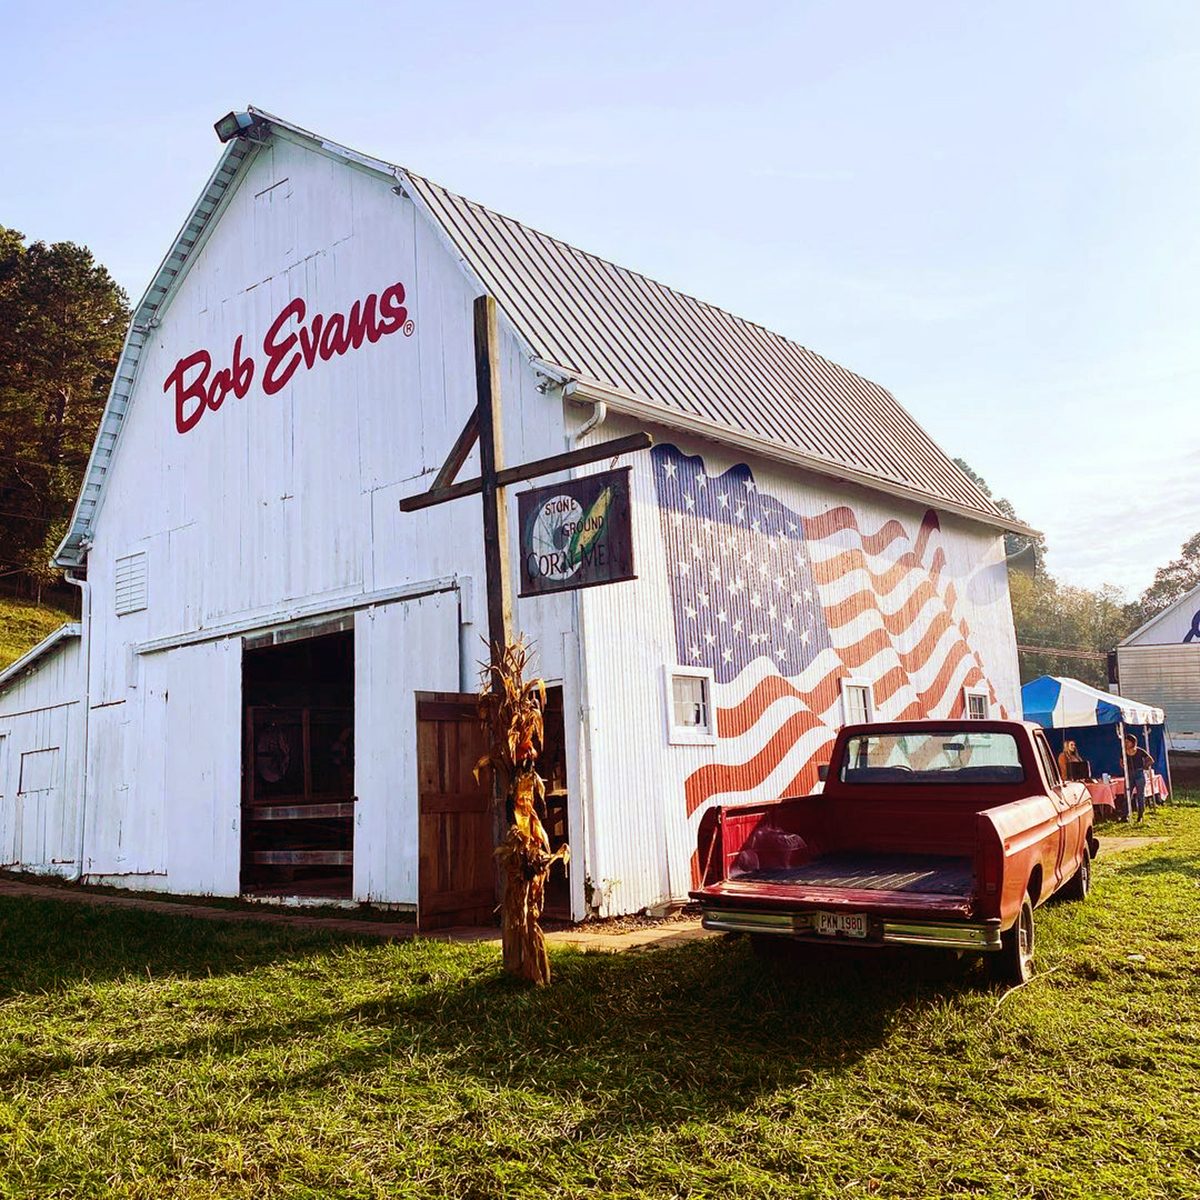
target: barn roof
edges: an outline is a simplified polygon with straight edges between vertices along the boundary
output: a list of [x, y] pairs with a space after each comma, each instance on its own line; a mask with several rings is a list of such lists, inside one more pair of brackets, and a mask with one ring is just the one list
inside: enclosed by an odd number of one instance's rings
[[66, 623], [50, 633], [21, 657], [0, 671], [0, 693], [2, 693], [27, 673], [41, 660], [66, 642], [80, 638], [82, 628], [79, 623]]
[[82, 563], [145, 341], [221, 211], [231, 185], [262, 143], [275, 135], [299, 139], [321, 151], [388, 177], [428, 213], [479, 286], [495, 296], [501, 312], [539, 366], [589, 397], [645, 420], [672, 425], [779, 457], [816, 472], [935, 506], [1001, 529], [1031, 530], [1005, 516], [965, 475], [887, 390], [785, 337], [507, 218], [402, 168], [353, 151], [251, 107], [249, 127], [226, 144], [221, 161], [134, 314], [71, 526], [55, 560], [64, 567]]
[[1151, 617], [1117, 644], [1122, 647], [1138, 644], [1152, 629], [1179, 610], [1194, 603], [1200, 604], [1200, 584], [1179, 597], [1165, 608]]

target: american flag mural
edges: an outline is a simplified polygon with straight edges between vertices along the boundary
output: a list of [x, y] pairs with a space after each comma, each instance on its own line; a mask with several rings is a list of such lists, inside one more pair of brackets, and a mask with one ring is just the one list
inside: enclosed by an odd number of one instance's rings
[[912, 536], [896, 518], [865, 530], [853, 510], [841, 505], [815, 515], [799, 514], [760, 489], [745, 463], [711, 476], [702, 460], [666, 443], [651, 452], [671, 596], [678, 663], [712, 670], [718, 741], [713, 758], [686, 778], [684, 803], [690, 818], [711, 802], [732, 802], [807, 793], [841, 722], [841, 680], [848, 676], [871, 680], [875, 715], [881, 720], [963, 715], [965, 687], [986, 687], [993, 711], [1005, 715], [960, 613], [954, 583], [947, 578], [937, 515], [930, 509]]

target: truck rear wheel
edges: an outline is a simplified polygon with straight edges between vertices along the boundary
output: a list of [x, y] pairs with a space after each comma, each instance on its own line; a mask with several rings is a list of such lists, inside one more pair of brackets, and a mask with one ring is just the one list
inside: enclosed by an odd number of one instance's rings
[[1077, 871], [1062, 888], [1062, 894], [1065, 899], [1080, 901], [1085, 900], [1090, 890], [1091, 870], [1091, 854], [1089, 848], [1085, 845]]
[[1035, 940], [1033, 903], [1026, 892], [1016, 924], [1002, 935], [1002, 950], [989, 956], [990, 965], [995, 978], [1014, 985], [1025, 984], [1032, 976], [1032, 963]]

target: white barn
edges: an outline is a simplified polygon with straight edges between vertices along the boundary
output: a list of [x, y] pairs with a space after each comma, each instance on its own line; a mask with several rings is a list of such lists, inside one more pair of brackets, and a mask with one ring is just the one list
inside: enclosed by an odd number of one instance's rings
[[1116, 649], [1119, 690], [1165, 711], [1171, 745], [1176, 749], [1200, 752], [1200, 587], [1196, 587], [1145, 623], [1122, 641]]
[[1009, 524], [884, 389], [778, 335], [532, 230], [402, 170], [250, 109], [136, 310], [73, 520], [56, 559], [83, 590], [83, 618], [0, 676], [0, 864], [153, 891], [336, 898], [415, 907], [424, 926], [482, 919], [492, 905], [491, 819], [468, 770], [479, 750], [470, 708], [486, 626], [480, 503], [472, 498], [405, 515], [398, 500], [428, 487], [475, 402], [471, 304], [485, 292], [499, 304], [505, 460], [518, 463], [625, 433], [649, 431], [655, 447], [630, 457], [635, 580], [515, 601], [515, 626], [534, 642], [550, 691], [547, 756], [552, 832], [573, 845], [570, 875], [549, 897], [558, 913], [630, 912], [684, 897], [692, 883], [695, 827], [706, 805], [808, 791], [834, 731], [848, 716], [1020, 715], [1018, 673], [1002, 536]]

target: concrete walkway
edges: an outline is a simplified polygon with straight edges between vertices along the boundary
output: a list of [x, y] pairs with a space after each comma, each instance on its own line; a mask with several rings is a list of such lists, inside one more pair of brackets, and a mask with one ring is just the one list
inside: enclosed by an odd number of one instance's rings
[[[321, 930], [389, 941], [410, 940], [418, 935], [415, 923], [402, 921], [364, 920], [312, 914], [311, 910], [283, 911], [276, 907], [228, 908], [196, 902], [158, 900], [142, 895], [118, 896], [81, 887], [44, 884], [0, 877], [0, 897], [16, 896], [108, 907], [121, 907], [205, 920], [263, 924]], [[571, 928], [546, 932], [548, 945], [592, 952], [618, 952], [675, 946], [715, 935], [703, 930], [698, 919], [672, 918], [658, 924], [636, 925], [626, 928], [606, 922], [584, 924]], [[1167, 842], [1164, 836], [1101, 836], [1100, 857], [1105, 858], [1134, 849]], [[432, 940], [500, 943], [499, 929], [491, 927], [440, 930], [421, 935]]]
[[[282, 911], [275, 906], [229, 908], [197, 902], [160, 900], [143, 895], [120, 896], [71, 885], [40, 884], [26, 880], [0, 877], [0, 897], [11, 896], [115, 908], [126, 908], [203, 920], [287, 926], [390, 941], [410, 940], [419, 934], [414, 922], [347, 918], [334, 915], [316, 915], [310, 910]], [[675, 918], [659, 925], [617, 930], [605, 922], [546, 933], [549, 945], [610, 952], [676, 944], [711, 935], [700, 928], [699, 920], [682, 921]], [[500, 933], [496, 927], [444, 929], [421, 935], [432, 940], [494, 942], [499, 945]]]

